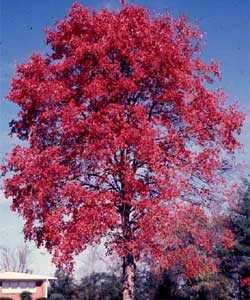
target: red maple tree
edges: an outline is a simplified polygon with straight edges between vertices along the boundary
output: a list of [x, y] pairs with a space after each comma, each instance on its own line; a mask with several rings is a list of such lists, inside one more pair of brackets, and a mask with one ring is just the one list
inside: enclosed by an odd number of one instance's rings
[[212, 254], [216, 243], [222, 242], [228, 247], [232, 241], [230, 232], [218, 232], [214, 227], [206, 206], [211, 190], [221, 176], [225, 154], [234, 152], [240, 145], [237, 139], [244, 117], [234, 104], [226, 109], [224, 102], [226, 98], [221, 90], [209, 89], [208, 85], [221, 76], [217, 62], [206, 64], [201, 61], [201, 33], [197, 27], [189, 24], [184, 17], [175, 19], [168, 15], [152, 17], [144, 7], [124, 5], [121, 10], [111, 12], [105, 9], [93, 13], [75, 3], [65, 19], [57, 23], [55, 30], [47, 29], [47, 42], [52, 50], [48, 55], [33, 54], [29, 62], [18, 66], [8, 98], [20, 107], [19, 119], [11, 122], [12, 134], [28, 142], [28, 146], [15, 146], [2, 169], [7, 176], [5, 180], [5, 194], [13, 199], [12, 208], [27, 220], [24, 229], [25, 237], [36, 242], [38, 246], [44, 245], [53, 255], [54, 262], [61, 267], [73, 268], [74, 256], [79, 254], [90, 244], [97, 244], [104, 238], [109, 253], [116, 252], [124, 261], [124, 299], [134, 299], [135, 267], [137, 261], [146, 259], [163, 268], [169, 268], [178, 262], [188, 277], [215, 269]]

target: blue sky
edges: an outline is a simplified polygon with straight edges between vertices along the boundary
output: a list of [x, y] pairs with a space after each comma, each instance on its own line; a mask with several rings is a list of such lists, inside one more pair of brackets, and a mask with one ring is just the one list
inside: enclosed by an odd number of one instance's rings
[[[250, 89], [249, 74], [250, 67], [249, 58], [249, 0], [243, 0], [163, 0], [146, 1], [140, 0], [127, 1], [134, 4], [147, 6], [152, 12], [164, 12], [168, 10], [172, 15], [177, 16], [183, 14], [187, 15], [190, 21], [198, 21], [202, 30], [205, 34], [206, 47], [203, 56], [205, 60], [215, 59], [221, 62], [223, 80], [220, 85], [229, 96], [229, 102], [238, 98], [242, 110], [249, 112]], [[8, 92], [10, 79], [13, 75], [15, 63], [26, 62], [33, 51], [46, 52], [44, 28], [53, 26], [54, 20], [63, 18], [74, 1], [68, 0], [45, 0], [41, 1], [27, 0], [23, 1], [17, 0], [0, 0], [1, 9], [0, 14], [1, 21], [0, 84], [0, 94], [1, 100]], [[0, 245], [8, 245], [14, 248], [23, 241], [22, 228], [22, 220], [8, 209], [9, 203], [0, 192]], [[18, 140], [11, 140], [8, 136], [8, 122], [15, 117], [18, 108], [6, 101], [0, 101], [0, 160]], [[40, 250], [33, 249], [33, 268], [35, 272], [51, 273], [54, 269], [50, 262], [50, 257]], [[102, 6], [112, 10], [120, 7], [120, 0], [84, 1], [77, 1], [84, 6], [99, 10]], [[248, 121], [244, 127], [241, 139], [247, 151], [250, 147], [248, 135], [250, 127]], [[250, 160], [246, 153], [241, 155], [241, 159]]]

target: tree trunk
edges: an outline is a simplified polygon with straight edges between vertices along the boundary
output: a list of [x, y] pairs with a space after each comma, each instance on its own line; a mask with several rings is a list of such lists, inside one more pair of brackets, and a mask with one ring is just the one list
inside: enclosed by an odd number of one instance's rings
[[123, 282], [123, 300], [135, 300], [135, 275], [136, 267], [133, 256], [129, 254], [127, 257], [124, 257], [123, 266], [124, 281]]

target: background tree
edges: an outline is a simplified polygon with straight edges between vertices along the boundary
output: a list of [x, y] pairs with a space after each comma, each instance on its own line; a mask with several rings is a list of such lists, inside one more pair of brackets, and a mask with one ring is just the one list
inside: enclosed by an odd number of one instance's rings
[[113, 274], [103, 273], [94, 273], [87, 276], [82, 279], [78, 289], [78, 298], [84, 300], [118, 300], [122, 299], [122, 286], [120, 278]]
[[117, 256], [108, 256], [107, 257], [104, 242], [104, 240], [100, 245], [92, 247], [88, 247], [81, 257], [78, 258], [78, 263], [79, 267], [77, 271], [76, 277], [81, 278], [82, 278], [87, 275], [90, 275], [97, 272], [98, 269], [98, 273], [105, 273], [120, 275], [121, 268], [122, 266], [121, 262]]
[[236, 243], [235, 252], [238, 257], [238, 261], [235, 266], [236, 270], [239, 275], [240, 279], [240, 299], [245, 300], [249, 299], [250, 291], [250, 184], [249, 179], [245, 181], [245, 190], [243, 186], [243, 189], [241, 193], [240, 205], [239, 209], [235, 213], [232, 219], [232, 230], [236, 237]]
[[245, 300], [249, 299], [250, 291], [250, 184], [249, 179], [246, 179], [241, 186], [237, 195], [236, 196], [239, 200], [236, 207], [234, 207], [231, 213], [230, 222], [230, 227], [235, 236], [235, 246], [227, 251], [221, 251], [221, 263], [220, 270], [223, 274], [231, 279], [233, 290], [234, 296], [236, 299], [240, 299]]
[[49, 298], [55, 300], [61, 299], [62, 300], [77, 299], [76, 297], [77, 291], [76, 293], [77, 286], [72, 275], [63, 271], [64, 270], [56, 270], [55, 275], [55, 277], [58, 279], [54, 281], [51, 281], [49, 291]]
[[228, 225], [234, 234], [235, 243], [234, 247], [226, 250], [219, 246], [217, 253], [218, 259], [217, 266], [218, 264], [218, 269], [217, 273], [199, 277], [189, 284], [191, 293], [194, 299], [216, 299], [229, 300], [236, 299], [245, 300], [249, 299], [249, 286], [244, 284], [244, 279], [249, 278], [250, 272], [250, 207], [249, 202], [250, 185], [248, 180], [245, 180], [238, 190], [234, 191], [233, 196], [234, 200], [237, 199], [230, 211], [229, 221]]
[[19, 247], [18, 248], [13, 250], [13, 249], [6, 247], [0, 247], [0, 270], [3, 271], [21, 272], [26, 273], [30, 273], [32, 272], [30, 267], [31, 261], [31, 251], [27, 244], [24, 244]]
[[[116, 252], [123, 260], [124, 279], [123, 294], [124, 299], [135, 299], [135, 270], [137, 261], [150, 259], [153, 264], [169, 270], [177, 260], [188, 277], [215, 270], [215, 265], [211, 257], [215, 244], [222, 242], [229, 247], [231, 243], [230, 231], [217, 232], [209, 215], [216, 215], [220, 207], [219, 202], [212, 207], [209, 201], [211, 194], [221, 181], [225, 158], [240, 146], [237, 138], [244, 118], [234, 104], [228, 108], [224, 107], [225, 96], [221, 90], [208, 89], [208, 85], [219, 77], [218, 63], [205, 64], [201, 59], [201, 43], [202, 35], [197, 27], [188, 24], [184, 17], [175, 19], [168, 15], [152, 17], [144, 7], [124, 5], [120, 11], [109, 12], [106, 8], [98, 12], [91, 12], [78, 4], [74, 4], [67, 17], [52, 30], [47, 30], [47, 42], [53, 52], [46, 55], [34, 54], [29, 62], [18, 66], [8, 98], [20, 106], [19, 119], [11, 121], [11, 131], [20, 139], [28, 141], [28, 146], [15, 146], [2, 170], [9, 175], [5, 181], [5, 194], [13, 199], [12, 209], [17, 211], [26, 221], [24, 231], [26, 238], [35, 241], [38, 246], [44, 245], [53, 255], [55, 264], [72, 269], [74, 256], [84, 251], [88, 244], [97, 245], [104, 236], [109, 254]], [[207, 214], [208, 204], [213, 213]]]

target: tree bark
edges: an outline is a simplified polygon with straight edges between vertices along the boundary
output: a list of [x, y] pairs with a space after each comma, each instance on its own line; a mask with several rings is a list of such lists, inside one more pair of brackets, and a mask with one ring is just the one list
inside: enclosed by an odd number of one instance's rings
[[123, 265], [123, 274], [124, 278], [123, 285], [123, 300], [135, 300], [135, 278], [136, 266], [135, 264], [133, 255], [130, 254], [125, 257], [124, 256]]

